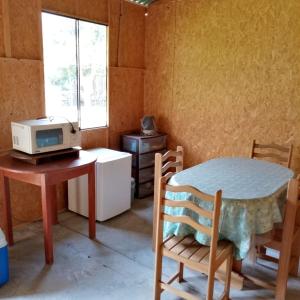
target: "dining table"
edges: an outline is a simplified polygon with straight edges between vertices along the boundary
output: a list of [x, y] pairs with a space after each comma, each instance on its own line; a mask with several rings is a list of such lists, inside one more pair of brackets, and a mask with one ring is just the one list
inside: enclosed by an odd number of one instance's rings
[[[241, 275], [241, 263], [247, 256], [253, 244], [255, 235], [263, 235], [272, 231], [274, 224], [282, 222], [283, 210], [285, 202], [288, 182], [294, 175], [293, 171], [279, 164], [267, 161], [247, 158], [243, 157], [222, 157], [209, 160], [177, 173], [170, 178], [168, 184], [175, 186], [182, 185], [188, 185], [198, 189], [207, 194], [211, 195], [215, 195], [216, 191], [222, 190], [222, 204], [219, 225], [219, 240], [225, 239], [231, 241], [234, 246], [234, 252], [235, 266], [232, 278], [235, 283], [235, 287], [242, 288], [244, 279]], [[182, 236], [193, 234], [196, 240], [200, 243], [205, 245], [209, 245], [210, 241], [209, 237], [185, 224], [165, 222], [163, 234], [166, 237], [171, 235]], [[166, 199], [177, 201], [186, 200], [191, 201], [206, 209], [212, 209], [213, 204], [202, 200], [189, 193], [180, 193], [166, 192]], [[206, 225], [212, 221], [202, 216], [197, 215], [186, 208], [179, 208], [165, 207], [165, 212], [172, 215], [188, 215], [201, 224]]]

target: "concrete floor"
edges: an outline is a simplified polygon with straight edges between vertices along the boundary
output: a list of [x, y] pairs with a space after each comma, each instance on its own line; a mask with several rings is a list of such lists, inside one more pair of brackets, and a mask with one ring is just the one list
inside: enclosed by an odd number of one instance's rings
[[[152, 299], [154, 258], [151, 248], [152, 220], [152, 199], [141, 200], [135, 200], [132, 210], [121, 215], [111, 220], [97, 224], [97, 238], [94, 242], [87, 238], [87, 219], [70, 212], [60, 214], [59, 218], [60, 224], [54, 226], [55, 262], [52, 266], [44, 266], [42, 223], [38, 222], [15, 229], [15, 237], [16, 243], [10, 250], [10, 265], [11, 281], [0, 289], [0, 299], [76, 299], [143, 300]], [[242, 291], [231, 289], [231, 299], [272, 299], [274, 295], [272, 291], [259, 288], [248, 282]], [[206, 277], [187, 270], [184, 275], [188, 282], [183, 284], [185, 289], [203, 295], [206, 285]], [[266, 268], [259, 265], [252, 265], [246, 262], [243, 269], [246, 273], [270, 280], [274, 280], [276, 272], [272, 268], [274, 264]], [[286, 299], [300, 299], [300, 278], [290, 278], [288, 285], [288, 294]], [[175, 272], [176, 266], [173, 262], [165, 260], [165, 275], [171, 275]], [[223, 285], [217, 282], [215, 297], [220, 294]], [[162, 299], [178, 299], [170, 295], [164, 293]]]

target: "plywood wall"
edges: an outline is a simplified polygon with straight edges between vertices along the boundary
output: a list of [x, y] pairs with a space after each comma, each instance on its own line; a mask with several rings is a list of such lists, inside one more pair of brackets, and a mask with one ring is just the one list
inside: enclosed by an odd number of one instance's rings
[[300, 142], [300, 5], [298, 0], [257, 1], [235, 0], [184, 0], [160, 0], [151, 5], [146, 23], [146, 31], [145, 113], [155, 115], [160, 128], [168, 133], [171, 147], [181, 143], [186, 151], [186, 165], [192, 165], [219, 156], [249, 156], [250, 142], [254, 138], [262, 142], [294, 143], [296, 147], [293, 163], [293, 168], [300, 172], [299, 146]]
[[[41, 28], [41, 11], [44, 10], [109, 25], [109, 65], [114, 68], [109, 74], [109, 128], [82, 131], [82, 144], [83, 148], [108, 147], [118, 148], [120, 136], [122, 132], [138, 128], [140, 119], [143, 113], [143, 78], [144, 56], [144, 9], [120, 0], [37, 0], [0, 0], [0, 102], [1, 106], [0, 115], [0, 152], [11, 148], [11, 140], [10, 121], [19, 120], [44, 116], [44, 93]], [[14, 224], [33, 221], [41, 218], [40, 190], [36, 187], [11, 181], [11, 187], [13, 218]], [[61, 210], [66, 207], [66, 187], [62, 185], [57, 189], [58, 197], [58, 206]], [[2, 218], [1, 199], [0, 200], [0, 227]], [[131, 37], [127, 39], [129, 28], [132, 32]], [[139, 28], [133, 28], [132, 23], [139, 24]], [[140, 87], [135, 89], [136, 83]]]

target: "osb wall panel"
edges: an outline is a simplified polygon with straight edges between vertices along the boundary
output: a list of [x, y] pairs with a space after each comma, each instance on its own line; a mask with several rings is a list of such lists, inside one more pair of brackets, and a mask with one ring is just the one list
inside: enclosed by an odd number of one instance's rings
[[[0, 11], [0, 57], [3, 57], [5, 53], [4, 42], [4, 38], [3, 23], [3, 19]], [[0, 2], [1, 4], [1, 0]]]
[[[1, 105], [0, 116], [0, 125], [1, 129], [0, 134], [0, 151], [11, 148], [11, 138], [10, 121], [30, 118], [35, 118], [41, 116], [43, 112], [43, 105], [41, 105], [41, 92], [42, 83], [41, 81], [42, 65], [40, 61], [19, 60], [13, 59], [0, 58], [0, 101]], [[27, 184], [23, 184], [11, 181], [11, 190], [13, 215], [14, 225], [25, 220], [28, 221], [36, 219], [40, 214], [40, 201], [37, 201], [40, 192], [38, 188]], [[2, 212], [1, 205], [3, 201], [0, 201], [0, 212]], [[2, 220], [0, 213], [0, 220]]]
[[40, 13], [40, 0], [8, 0], [9, 12], [9, 19], [10, 33], [11, 45], [12, 57], [17, 58], [41, 59], [42, 55], [41, 40]]
[[173, 83], [174, 59], [173, 61], [174, 49], [175, 17], [174, 19], [175, 10], [173, 5], [167, 1], [160, 1], [158, 5], [151, 5], [146, 20], [146, 30], [145, 53], [146, 68], [145, 73], [145, 91], [144, 108], [145, 114], [153, 114], [159, 126], [159, 131], [170, 133], [171, 131], [173, 91]]
[[108, 128], [97, 128], [99, 129], [83, 130], [81, 132], [81, 145], [83, 149], [87, 149], [99, 147], [108, 147]]
[[109, 3], [109, 36], [110, 58], [109, 56], [110, 66], [117, 67], [129, 67], [144, 68], [144, 64], [145, 20], [145, 9], [140, 6], [130, 4], [129, 2], [117, 0], [111, 0]]
[[144, 44], [145, 38], [144, 34], [145, 30], [145, 9], [141, 6], [133, 5], [128, 2], [123, 2], [121, 9], [120, 26], [119, 49], [118, 56], [119, 62], [119, 66], [126, 67], [138, 67], [144, 68]]
[[120, 0], [110, 0], [109, 3], [109, 66], [112, 66], [117, 67], [118, 65], [119, 39], [120, 33], [120, 15], [121, 9]]
[[77, 17], [81, 19], [85, 19], [101, 23], [108, 24], [108, 0], [63, 0], [65, 1], [57, 0], [42, 0], [42, 8], [45, 10], [55, 12], [62, 13], [66, 15]]
[[4, 46], [4, 32], [3, 28], [4, 30], [3, 23], [3, 9], [2, 0], [0, 0], [0, 58], [2, 55], [3, 57], [5, 52], [4, 49], [5, 49]]
[[0, 151], [8, 149], [12, 147], [11, 136], [10, 122], [13, 121], [39, 117], [43, 115], [43, 103], [42, 98], [43, 88], [42, 77], [43, 67], [41, 61], [27, 60], [21, 60], [5, 58], [0, 58], [0, 101], [1, 105], [0, 116], [0, 125], [1, 129], [0, 134]]
[[[41, 10], [38, 0], [29, 1], [11, 0], [6, 0], [9, 5], [10, 14], [6, 16], [10, 26], [8, 32], [11, 38], [12, 56], [18, 58], [28, 58], [34, 61], [9, 59], [2, 58], [4, 45], [1, 35], [2, 29], [1, 13], [0, 16], [0, 102], [2, 106], [0, 113], [0, 123], [2, 129], [0, 133], [0, 152], [11, 147], [10, 121], [36, 117], [44, 115], [44, 103], [42, 71], [41, 59], [40, 50], [41, 43], [40, 26], [40, 16]], [[82, 144], [83, 148], [108, 147], [110, 141], [116, 149], [119, 144], [119, 136], [121, 132], [139, 128], [139, 120], [142, 114], [143, 106], [143, 80], [142, 71], [128, 70], [112, 72], [110, 88], [112, 97], [109, 105], [110, 115], [110, 125], [112, 129], [111, 139], [109, 140], [109, 128], [82, 131]], [[85, 1], [81, 0], [66, 0], [62, 1], [50, 0], [42, 0], [42, 9], [103, 23], [107, 23], [108, 19], [108, 2], [104, 0]], [[41, 219], [40, 189], [36, 187], [12, 181], [11, 186], [14, 225], [15, 224]], [[109, 3], [116, 4], [109, 20], [115, 24], [109, 27], [113, 29], [109, 34], [110, 42], [109, 57], [118, 57], [119, 37], [118, 33], [121, 29], [118, 22], [119, 16], [120, 0], [111, 0]], [[137, 48], [133, 57], [138, 60], [137, 64], [132, 58], [126, 65], [134, 67], [143, 67], [144, 63], [140, 59], [143, 55], [143, 46]], [[57, 190], [58, 198], [58, 209], [66, 208], [66, 186], [60, 185]], [[133, 18], [138, 18], [137, 23], [145, 16], [143, 10], [139, 9], [140, 15], [130, 8], [125, 11], [131, 16], [121, 25], [130, 28], [126, 22], [133, 22]], [[122, 38], [122, 50], [128, 54], [133, 48], [130, 43], [135, 42], [131, 38], [128, 43]], [[138, 29], [137, 32], [143, 36], [136, 37], [142, 45], [145, 33]], [[2, 218], [2, 210], [0, 205], [0, 227]], [[0, 0], [0, 10], [1, 6], [3, 0]]]
[[111, 148], [118, 149], [121, 133], [140, 129], [140, 120], [143, 115], [143, 95], [144, 91], [143, 87], [144, 75], [144, 71], [138, 69], [120, 68], [110, 67], [110, 114], [109, 143]]
[[[300, 172], [299, 146], [300, 142], [300, 20], [300, 5], [298, 0], [258, 1], [235, 0], [175, 1], [157, 1], [151, 6], [146, 26], [145, 113], [152, 114], [158, 117], [158, 125], [170, 134], [170, 145], [182, 144], [186, 150], [186, 164], [191, 165], [218, 156], [249, 156], [250, 142], [254, 138], [262, 142], [294, 143], [296, 147], [293, 163], [293, 168]], [[164, 86], [165, 78], [172, 78]]]

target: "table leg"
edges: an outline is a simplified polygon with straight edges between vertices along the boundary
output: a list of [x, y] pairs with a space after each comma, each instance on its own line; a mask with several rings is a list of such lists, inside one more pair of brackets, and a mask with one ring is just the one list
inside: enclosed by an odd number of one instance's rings
[[45, 256], [46, 264], [52, 264], [53, 262], [53, 246], [52, 225], [52, 206], [51, 204], [53, 200], [52, 198], [53, 194], [53, 187], [46, 184], [45, 176], [44, 178], [43, 176], [41, 184], [42, 204], [43, 224], [44, 234], [44, 238]]
[[93, 164], [88, 174], [88, 189], [89, 209], [89, 237], [90, 239], [94, 239], [95, 238], [96, 230], [96, 221], [95, 202], [95, 164]]
[[9, 186], [9, 182], [8, 178], [4, 176], [2, 172], [0, 174], [0, 182], [2, 190], [3, 202], [4, 219], [4, 223], [6, 236], [7, 241], [9, 246], [12, 246], [14, 244], [13, 237], [12, 221], [11, 208], [10, 195]]
[[52, 199], [51, 203], [52, 219], [52, 224], [54, 225], [58, 224], [57, 206], [56, 185], [52, 185], [50, 186], [49, 187], [49, 194], [51, 194], [50, 199]]

